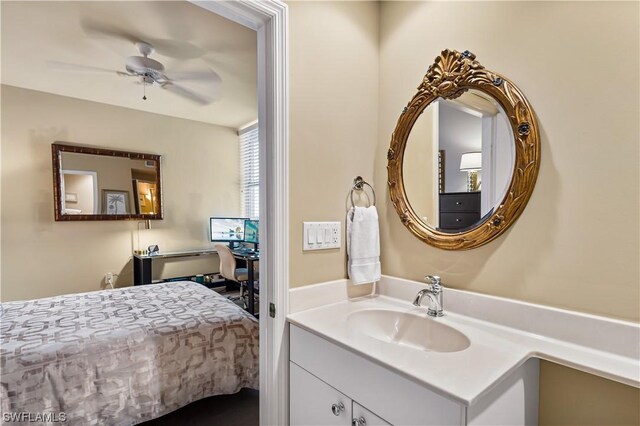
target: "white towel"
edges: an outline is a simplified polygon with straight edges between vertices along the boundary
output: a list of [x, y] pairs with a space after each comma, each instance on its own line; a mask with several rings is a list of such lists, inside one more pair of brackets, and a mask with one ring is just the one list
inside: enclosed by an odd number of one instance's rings
[[348, 271], [349, 277], [353, 284], [364, 284], [379, 281], [381, 277], [381, 267], [379, 258], [380, 252], [378, 214], [374, 205], [369, 207], [357, 207], [351, 208], [347, 214], [347, 239]]

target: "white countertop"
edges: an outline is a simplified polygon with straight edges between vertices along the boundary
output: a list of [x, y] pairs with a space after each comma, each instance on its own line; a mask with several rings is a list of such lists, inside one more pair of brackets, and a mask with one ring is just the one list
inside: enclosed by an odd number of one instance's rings
[[[342, 300], [290, 314], [287, 319], [292, 323], [342, 346], [416, 381], [441, 394], [466, 405], [471, 405], [531, 357], [545, 359], [633, 386], [640, 387], [640, 363], [633, 342], [630, 349], [605, 351], [585, 345], [504, 325], [497, 322], [491, 322], [447, 310], [447, 293], [445, 289], [445, 316], [433, 320], [452, 327], [465, 334], [471, 342], [469, 347], [461, 351], [444, 353], [415, 350], [348, 331], [346, 319], [351, 313], [366, 309], [389, 309], [426, 316], [426, 308], [413, 306], [406, 298], [399, 299], [380, 294]], [[633, 335], [634, 323], [619, 322], [625, 333]], [[473, 307], [486, 302], [487, 296], [477, 295], [480, 299], [467, 304]], [[459, 308], [463, 305], [459, 294], [452, 301], [452, 306]], [[565, 324], [555, 324], [556, 328], [571, 327], [570, 320]], [[516, 311], [527, 311], [527, 307], [517, 307]], [[610, 321], [603, 319], [607, 326], [611, 327]], [[509, 304], [502, 299], [497, 303]], [[552, 311], [550, 318], [558, 313]], [[613, 344], [604, 343], [607, 348]], [[318, 288], [309, 291], [319, 292]], [[570, 312], [555, 309], [562, 313]], [[615, 325], [620, 321], [612, 320]], [[596, 334], [600, 330], [591, 330]], [[540, 305], [533, 305], [537, 310]]]

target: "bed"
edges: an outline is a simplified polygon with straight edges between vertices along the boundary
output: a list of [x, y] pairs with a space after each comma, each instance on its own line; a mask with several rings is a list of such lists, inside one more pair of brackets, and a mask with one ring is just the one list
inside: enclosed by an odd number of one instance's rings
[[244, 387], [258, 389], [259, 333], [257, 320], [227, 299], [199, 284], [190, 282], [171, 282], [0, 304], [0, 357], [1, 407], [3, 413], [64, 413], [68, 424], [97, 425], [131, 425], [155, 418], [202, 398], [214, 395], [235, 393]]

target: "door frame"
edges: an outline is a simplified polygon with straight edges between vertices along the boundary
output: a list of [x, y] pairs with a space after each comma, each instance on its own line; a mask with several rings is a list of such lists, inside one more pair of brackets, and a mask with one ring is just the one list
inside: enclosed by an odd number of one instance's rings
[[74, 175], [83, 175], [92, 177], [93, 195], [93, 214], [101, 214], [98, 210], [99, 202], [99, 198], [97, 178], [97, 172], [93, 171], [77, 170], [61, 170], [61, 191], [63, 202], [63, 207], [66, 209], [65, 191], [66, 193], [64, 176], [65, 174]]
[[[260, 174], [260, 218], [261, 255], [260, 270], [261, 293], [260, 306], [260, 425], [289, 425], [288, 346], [288, 329], [285, 322], [289, 307], [288, 300], [289, 278], [288, 265], [289, 255], [288, 152], [288, 13], [286, 4], [276, 0], [235, 0], [225, 1], [189, 0], [194, 4], [253, 30], [257, 31], [258, 55], [258, 107]], [[275, 317], [271, 318], [269, 314], [271, 302], [275, 307]]]

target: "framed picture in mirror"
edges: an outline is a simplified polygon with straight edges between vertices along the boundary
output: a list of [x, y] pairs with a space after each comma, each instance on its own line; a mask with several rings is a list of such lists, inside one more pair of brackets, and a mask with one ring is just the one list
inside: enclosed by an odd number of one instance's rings
[[130, 214], [129, 204], [129, 200], [130, 196], [129, 191], [113, 190], [103, 189], [103, 201], [102, 205], [104, 214], [114, 215], [121, 214]]
[[67, 192], [65, 194], [65, 202], [70, 203], [78, 203], [78, 200], [77, 193]]

